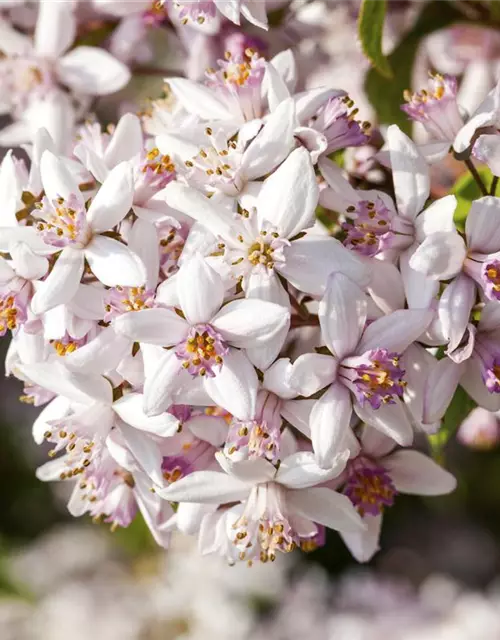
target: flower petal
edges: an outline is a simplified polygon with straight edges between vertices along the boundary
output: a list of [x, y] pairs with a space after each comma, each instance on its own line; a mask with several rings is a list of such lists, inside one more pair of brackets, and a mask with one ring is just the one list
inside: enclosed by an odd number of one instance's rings
[[65, 162], [60, 158], [49, 151], [45, 151], [42, 156], [40, 163], [40, 168], [41, 178], [44, 190], [47, 197], [50, 201], [56, 200], [60, 197], [67, 201], [71, 196], [76, 197], [78, 206], [83, 209], [85, 203], [77, 182], [69, 170]]
[[165, 351], [163, 356], [158, 360], [154, 373], [146, 376], [146, 380], [144, 386], [144, 411], [147, 416], [158, 416], [168, 409], [172, 402], [174, 393], [177, 391], [179, 382], [179, 374], [181, 367], [180, 363], [174, 351]]
[[245, 151], [241, 161], [241, 168], [247, 180], [254, 180], [269, 173], [281, 163], [287, 157], [294, 145], [295, 107], [292, 99], [288, 98], [280, 104], [270, 115], [263, 127]]
[[68, 303], [76, 293], [84, 270], [84, 255], [82, 251], [66, 247], [60, 254], [52, 270], [46, 279], [41, 283], [34, 296], [31, 303], [32, 310], [36, 315], [41, 314], [61, 304]]
[[37, 55], [42, 58], [56, 59], [64, 53], [72, 44], [76, 34], [76, 28], [75, 7], [73, 3], [47, 2], [41, 2], [38, 12], [38, 15], [34, 37], [34, 49]]
[[314, 455], [308, 451], [301, 451], [293, 454], [283, 459], [276, 475], [276, 481], [290, 489], [301, 489], [308, 488], [327, 481], [340, 475], [343, 471], [349, 458], [349, 453], [346, 449], [333, 457], [331, 464], [327, 467], [319, 467]]
[[81, 46], [74, 49], [58, 61], [58, 71], [61, 82], [79, 94], [96, 95], [108, 95], [121, 89], [129, 82], [131, 75], [129, 69], [110, 54], [101, 48], [85, 46]]
[[115, 319], [113, 325], [116, 331], [122, 335], [133, 341], [142, 342], [168, 347], [176, 345], [186, 337], [189, 328], [185, 320], [169, 309], [159, 308], [152, 308], [124, 314]]
[[125, 161], [131, 160], [143, 151], [143, 137], [141, 123], [138, 117], [135, 114], [127, 113], [120, 118], [117, 124], [110, 141], [105, 151], [105, 161], [107, 166], [111, 168]]
[[428, 164], [416, 146], [396, 125], [391, 125], [388, 129], [387, 134], [397, 205], [400, 215], [413, 220], [421, 212], [428, 197], [430, 189]]
[[419, 246], [413, 254], [409, 263], [410, 267], [432, 278], [439, 280], [446, 280], [458, 274], [462, 268], [467, 253], [463, 238], [455, 231], [450, 232], [437, 232], [427, 236], [423, 243]]
[[370, 515], [366, 516], [363, 520], [366, 526], [365, 530], [357, 532], [341, 532], [340, 534], [353, 557], [360, 563], [368, 562], [380, 548], [379, 543], [380, 534], [383, 516], [381, 514], [376, 516]]
[[261, 226], [266, 221], [276, 226], [282, 236], [291, 237], [313, 225], [314, 221], [314, 214], [318, 200], [318, 188], [313, 166], [308, 151], [302, 147], [292, 152], [285, 161], [264, 183], [257, 199], [257, 210], [258, 220]]
[[407, 310], [398, 310], [386, 316], [381, 317], [372, 323], [366, 328], [357, 348], [356, 353], [360, 355], [368, 350], [381, 348], [396, 352], [401, 354], [413, 342], [419, 338], [432, 320], [433, 314], [432, 310], [422, 309], [409, 309]]
[[108, 380], [101, 376], [89, 375], [69, 371], [60, 363], [52, 361], [45, 363], [39, 363], [32, 365], [19, 365], [20, 371], [33, 383], [75, 402], [87, 405], [93, 402], [97, 402], [105, 404], [111, 404], [112, 398], [112, 388]]
[[317, 234], [309, 234], [304, 237], [294, 241], [285, 250], [286, 263], [280, 266], [279, 271], [293, 286], [306, 293], [313, 295], [322, 296], [325, 290], [328, 275], [334, 271], [343, 273], [360, 286], [364, 286], [369, 282], [370, 274], [366, 264], [334, 238]]
[[91, 241], [85, 248], [85, 256], [95, 276], [105, 285], [112, 287], [119, 285], [123, 286], [138, 287], [145, 284], [146, 276], [146, 270], [139, 257], [121, 242], [105, 236], [99, 235], [93, 237]]
[[473, 201], [466, 219], [466, 229], [467, 245], [469, 250], [480, 252], [485, 254], [497, 252], [500, 248], [500, 199], [492, 196], [486, 196], [477, 200]]
[[259, 384], [255, 370], [244, 353], [234, 349], [230, 349], [229, 353], [225, 355], [223, 364], [219, 372], [212, 378], [204, 377], [204, 385], [207, 392], [215, 403], [220, 406], [240, 420], [253, 419], [255, 414], [257, 390]]
[[428, 235], [438, 232], [451, 232], [455, 231], [455, 226], [453, 218], [457, 203], [456, 197], [452, 195], [448, 195], [435, 201], [428, 207], [418, 215], [415, 221], [415, 225], [416, 235], [418, 242], [423, 242]]
[[413, 430], [405, 411], [402, 402], [397, 398], [394, 404], [381, 405], [379, 409], [373, 409], [367, 402], [363, 407], [355, 402], [353, 406], [356, 413], [362, 421], [375, 428], [392, 439], [401, 446], [410, 446], [413, 440]]
[[64, 359], [65, 365], [71, 370], [79, 371], [83, 373], [101, 374], [112, 371], [117, 367], [119, 363], [131, 350], [132, 344], [129, 338], [116, 334], [114, 328], [110, 326], [102, 330], [95, 338], [72, 353], [67, 354]]
[[357, 284], [341, 273], [332, 273], [328, 279], [325, 293], [319, 304], [318, 315], [324, 340], [331, 352], [340, 360], [354, 351], [364, 328], [367, 315], [367, 303], [366, 296]]
[[292, 490], [287, 493], [287, 502], [290, 507], [301, 516], [334, 530], [346, 532], [363, 530], [365, 525], [349, 499], [345, 496], [325, 487], [317, 487], [300, 490]]
[[296, 395], [301, 395], [307, 397], [312, 395], [321, 389], [332, 383], [335, 379], [338, 366], [337, 359], [325, 354], [310, 353], [301, 355], [293, 364], [288, 373], [288, 378], [286, 382], [295, 392]]
[[94, 232], [103, 232], [114, 228], [129, 212], [132, 204], [134, 190], [132, 169], [129, 163], [123, 161], [109, 173], [104, 182], [93, 199], [88, 210], [88, 220]]
[[222, 101], [217, 98], [213, 91], [203, 85], [184, 78], [168, 78], [168, 85], [180, 104], [190, 113], [196, 115], [203, 120], [230, 120], [234, 119], [234, 115], [225, 105]]
[[221, 504], [243, 500], [248, 494], [250, 490], [249, 485], [242, 481], [225, 473], [210, 471], [198, 471], [188, 475], [172, 484], [165, 489], [156, 491], [164, 499], [176, 502], [189, 502], [209, 504]]
[[171, 414], [166, 412], [155, 416], [147, 416], [143, 409], [144, 399], [142, 394], [136, 393], [128, 393], [113, 403], [113, 409], [122, 420], [136, 429], [154, 434], [161, 437], [169, 437], [174, 435], [177, 431], [179, 427], [179, 420]]
[[454, 476], [434, 462], [431, 458], [417, 451], [406, 450], [395, 452], [383, 460], [383, 465], [391, 477], [398, 492], [409, 494], [437, 496], [452, 492], [456, 486], [456, 480]]
[[[256, 299], [244, 299], [231, 301], [223, 307], [212, 319], [211, 324], [221, 335], [224, 340], [237, 347], [245, 349], [262, 346], [270, 340], [275, 340], [278, 333], [289, 323], [290, 315], [288, 309], [274, 303]], [[280, 344], [276, 350], [279, 352], [282, 345]]]
[[346, 438], [350, 425], [352, 413], [352, 404], [350, 392], [345, 386], [338, 382], [331, 385], [329, 389], [317, 400], [311, 412], [310, 419], [311, 438], [316, 459], [320, 467], [324, 469], [330, 468], [334, 463], [336, 456], [346, 448]]
[[224, 298], [224, 285], [222, 279], [200, 254], [195, 254], [189, 261], [183, 264], [176, 277], [177, 292], [181, 308], [188, 322], [192, 325], [209, 322], [220, 308]]
[[439, 301], [437, 310], [439, 322], [442, 329], [443, 335], [448, 342], [448, 350], [451, 352], [457, 348], [461, 342], [468, 325], [470, 313], [475, 302], [476, 296], [476, 287], [474, 281], [466, 275], [462, 273], [451, 282], [447, 286]]

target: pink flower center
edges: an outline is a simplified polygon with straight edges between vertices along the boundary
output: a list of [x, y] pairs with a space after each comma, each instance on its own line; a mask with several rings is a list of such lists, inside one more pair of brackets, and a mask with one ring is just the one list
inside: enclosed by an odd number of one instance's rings
[[154, 296], [154, 291], [141, 287], [125, 287], [119, 286], [110, 289], [106, 292], [105, 303], [105, 309], [106, 313], [103, 321], [108, 322], [113, 318], [122, 314], [134, 311], [139, 311], [145, 309], [155, 307]]
[[487, 297], [491, 300], [500, 300], [500, 261], [495, 259], [483, 263], [481, 271], [481, 275], [483, 283], [483, 288]]
[[343, 362], [339, 373], [344, 379], [345, 384], [353, 391], [361, 405], [368, 401], [373, 409], [377, 409], [383, 404], [394, 404], [394, 396], [402, 397], [406, 383], [403, 378], [405, 372], [400, 368], [399, 363], [400, 358], [399, 354], [383, 349], [369, 351], [358, 357], [346, 358]]
[[394, 498], [397, 493], [391, 478], [384, 467], [380, 466], [366, 457], [358, 457], [348, 465], [348, 478], [344, 488], [344, 494], [349, 498], [360, 514], [361, 516], [370, 515], [378, 515], [383, 512], [384, 507], [393, 505]]
[[39, 217], [42, 219], [37, 223], [36, 227], [46, 243], [53, 246], [62, 248], [68, 246], [73, 246], [82, 247], [86, 246], [91, 238], [92, 232], [87, 220], [87, 216], [85, 208], [80, 207], [75, 196], [72, 195], [67, 202], [62, 197], [51, 202], [46, 198], [44, 198], [39, 209]]
[[401, 107], [412, 119], [422, 123], [432, 136], [440, 140], [448, 140], [452, 141], [463, 125], [463, 120], [460, 114], [456, 98], [457, 90], [457, 83], [455, 78], [436, 74], [429, 79], [429, 88], [415, 93], [405, 92], [404, 97], [407, 103]]
[[363, 145], [367, 143], [370, 137], [367, 133], [370, 127], [370, 123], [366, 122], [360, 122], [355, 119], [359, 109], [354, 108], [354, 102], [347, 96], [330, 98], [324, 106], [312, 120], [311, 126], [325, 135], [328, 145], [325, 153], [328, 154], [347, 147], [354, 147]]
[[353, 221], [344, 223], [342, 227], [348, 233], [344, 243], [349, 248], [355, 250], [364, 255], [370, 256], [374, 256], [389, 246], [394, 233], [391, 229], [391, 221], [393, 217], [393, 213], [386, 207], [381, 199], [377, 198], [376, 202], [370, 201], [361, 201], [355, 206], [347, 208], [347, 214], [353, 216]]
[[244, 421], [234, 420], [231, 424], [226, 443], [226, 449], [229, 456], [233, 455], [242, 450], [246, 452], [249, 458], [262, 457], [274, 462], [278, 459], [279, 455], [281, 438], [280, 423], [276, 424], [253, 420]]
[[23, 304], [19, 296], [10, 292], [6, 294], [0, 294], [0, 336], [4, 336], [8, 330], [15, 331], [26, 321], [27, 317], [25, 304]]
[[163, 477], [169, 485], [171, 484], [192, 472], [192, 467], [188, 460], [181, 456], [167, 456], [163, 458], [161, 469]]
[[175, 352], [178, 359], [182, 361], [182, 366], [193, 376], [205, 376], [214, 377], [219, 370], [223, 363], [223, 357], [228, 353], [229, 349], [227, 345], [219, 334], [209, 325], [202, 324], [191, 328], [189, 332], [186, 340], [178, 345]]

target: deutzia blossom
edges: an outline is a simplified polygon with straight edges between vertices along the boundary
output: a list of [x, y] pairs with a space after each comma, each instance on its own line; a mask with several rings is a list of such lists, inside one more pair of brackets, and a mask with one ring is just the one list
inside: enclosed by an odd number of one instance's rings
[[[95, 47], [80, 46], [66, 53], [73, 43], [76, 33], [76, 19], [72, 3], [41, 1], [34, 41], [11, 28], [3, 19], [0, 23], [1, 47], [7, 56], [0, 61], [0, 84], [2, 96], [1, 111], [5, 113], [11, 112], [18, 119], [29, 109], [33, 118], [37, 117], [36, 108], [51, 99], [51, 107], [45, 111], [46, 122], [38, 122], [34, 128], [29, 120], [21, 120], [5, 130], [1, 134], [9, 144], [28, 142], [39, 127], [44, 127], [51, 131], [58, 126], [57, 118], [63, 117], [70, 121], [74, 117], [72, 103], [61, 90], [61, 83], [79, 95], [102, 95], [115, 92], [129, 82], [130, 75], [127, 68], [105, 51]], [[61, 104], [64, 111], [63, 116], [60, 110]]]
[[329, 277], [326, 292], [320, 303], [319, 314], [323, 338], [331, 355], [315, 354], [306, 354], [299, 357], [294, 364], [289, 380], [291, 386], [304, 395], [309, 396], [326, 387], [325, 393], [316, 402], [310, 414], [311, 437], [318, 462], [322, 467], [327, 468], [345, 441], [354, 409], [359, 417], [391, 437], [403, 446], [411, 444], [413, 437], [412, 428], [401, 404], [405, 385], [404, 372], [400, 365], [401, 356], [408, 346], [422, 334], [432, 318], [432, 313], [426, 310], [400, 310], [379, 319], [365, 327], [367, 310], [366, 296], [358, 286], [343, 274], [335, 273]]
[[[87, 210], [84, 197], [73, 177], [65, 166], [64, 161], [47, 151], [42, 158], [41, 168], [42, 182], [46, 196], [36, 214], [39, 220], [36, 226], [39, 235], [54, 253], [60, 253], [50, 274], [36, 293], [32, 303], [35, 313], [41, 313], [72, 298], [75, 293], [84, 270], [84, 260], [87, 260], [95, 276], [106, 285], [141, 286], [145, 280], [144, 268], [139, 259], [127, 247], [102, 233], [111, 229], [127, 215], [131, 207], [133, 189], [130, 166], [124, 163], [116, 167], [100, 188]], [[114, 256], [112, 262], [106, 258], [110, 255]]]
[[269, 461], [258, 460], [230, 463], [222, 456], [216, 456], [224, 472], [208, 471], [194, 473], [159, 492], [167, 500], [179, 502], [191, 502], [222, 506], [205, 516], [201, 523], [200, 544], [203, 551], [217, 551], [232, 561], [259, 559], [263, 562], [274, 561], [278, 551], [290, 552], [300, 543], [300, 539], [315, 537], [319, 525], [347, 532], [361, 531], [363, 527], [361, 520], [348, 499], [328, 488], [315, 486], [338, 475], [345, 466], [347, 455], [338, 455], [332, 467], [325, 472], [317, 466], [311, 454], [300, 452], [283, 459], [278, 471]]
[[169, 347], [173, 347], [165, 352], [151, 376], [145, 379], [145, 409], [148, 414], [158, 415], [172, 403], [174, 390], [189, 384], [200, 375], [206, 391], [214, 401], [242, 419], [251, 417], [255, 409], [257, 377], [245, 351], [252, 360], [252, 349], [257, 349], [256, 356], [260, 365], [263, 345], [271, 348], [264, 355], [264, 364], [280, 351], [281, 342], [275, 342], [277, 336], [289, 320], [289, 312], [279, 305], [261, 300], [234, 300], [221, 308], [224, 297], [224, 287], [220, 276], [199, 256], [195, 256], [181, 268], [176, 276], [176, 289], [177, 301], [171, 304], [182, 311], [182, 315], [165, 308], [148, 309], [123, 315], [114, 322], [117, 331], [137, 341]]
[[342, 477], [336, 480], [336, 484], [343, 486], [343, 493], [348, 497], [363, 519], [366, 526], [364, 530], [349, 532], [341, 531], [341, 535], [355, 558], [362, 563], [368, 561], [378, 549], [383, 514], [387, 507], [391, 507], [398, 493], [434, 496], [449, 493], [455, 489], [456, 481], [454, 477], [428, 457], [417, 451], [406, 449], [394, 451], [395, 445], [394, 440], [366, 426], [361, 433], [359, 451], [348, 462]]

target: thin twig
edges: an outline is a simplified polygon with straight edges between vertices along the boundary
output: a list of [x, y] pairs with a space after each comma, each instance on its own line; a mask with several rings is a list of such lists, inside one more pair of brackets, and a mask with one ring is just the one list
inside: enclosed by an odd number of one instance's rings
[[498, 176], [494, 176], [492, 180], [490, 191], [490, 195], [495, 196], [499, 179], [499, 177]]
[[307, 318], [302, 318], [298, 316], [292, 316], [291, 321], [291, 328], [295, 328], [307, 326], [319, 326], [319, 320], [318, 316], [314, 315]]
[[478, 185], [482, 195], [488, 195], [488, 191], [483, 181], [476, 168], [470, 159], [467, 159], [464, 161], [471, 174]]

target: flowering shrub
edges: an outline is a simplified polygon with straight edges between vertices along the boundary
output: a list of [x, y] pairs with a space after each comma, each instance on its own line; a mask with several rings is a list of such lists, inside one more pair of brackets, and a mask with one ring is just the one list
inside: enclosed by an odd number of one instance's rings
[[[43, 407], [32, 428], [36, 443], [50, 442], [49, 461], [37, 470], [39, 479], [71, 481], [74, 487], [68, 506], [74, 517], [86, 513], [115, 527], [127, 527], [140, 511], [158, 545], [166, 547], [175, 528], [198, 537], [200, 553], [222, 555], [230, 562], [274, 561], [278, 553], [312, 549], [325, 543], [325, 527], [338, 531], [356, 560], [368, 561], [377, 550], [383, 515], [402, 492], [429, 496], [450, 493], [457, 481], [441, 464], [445, 444], [472, 408], [477, 407], [461, 437], [475, 443], [474, 420], [485, 424], [500, 407], [500, 199], [496, 197], [500, 160], [500, 84], [473, 88], [475, 105], [456, 77], [446, 72], [433, 74], [423, 87], [397, 95], [397, 125], [386, 120], [392, 108], [372, 113], [374, 127], [362, 117], [347, 90], [317, 83], [306, 46], [312, 37], [299, 28], [302, 8], [261, 2], [55, 2], [45, 0], [36, 8], [2, 5], [0, 74], [1, 106], [11, 121], [0, 133], [1, 144], [24, 145], [30, 160], [8, 150], [0, 168], [0, 335], [12, 334], [4, 368], [24, 384], [23, 400]], [[366, 79], [369, 98], [378, 72], [382, 90], [408, 44], [435, 31], [432, 2], [415, 18], [409, 33], [397, 30], [392, 57], [382, 54], [385, 3], [365, 0], [359, 18], [359, 38], [373, 66]], [[132, 76], [165, 75], [165, 89], [136, 115], [123, 95], [118, 121], [104, 128], [91, 115], [101, 96], [122, 90]], [[187, 50], [177, 72], [157, 68], [152, 36]], [[436, 189], [433, 174], [452, 154], [466, 172], [452, 189]], [[476, 28], [484, 16], [461, 15], [462, 30]], [[281, 45], [288, 22], [296, 29], [292, 49]], [[418, 434], [427, 438], [431, 456], [413, 447]], [[213, 65], [200, 77], [199, 63], [214, 58]], [[425, 45], [436, 48], [436, 33]], [[221, 41], [228, 49], [218, 60]], [[412, 141], [411, 122], [419, 123]], [[484, 69], [495, 53], [485, 54]]]

